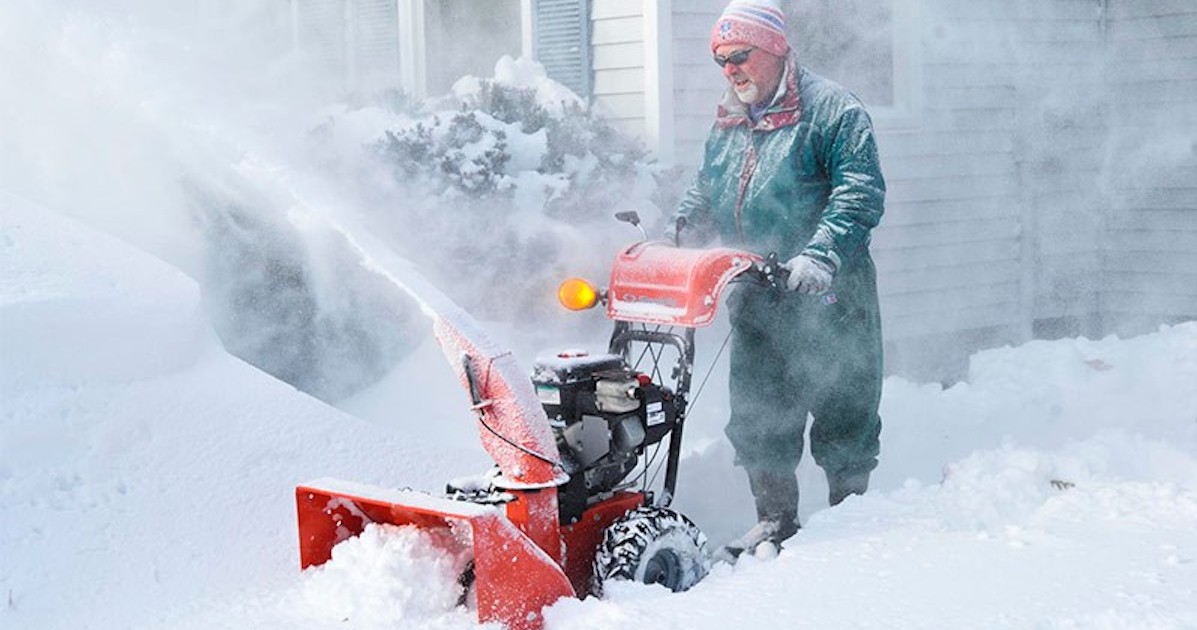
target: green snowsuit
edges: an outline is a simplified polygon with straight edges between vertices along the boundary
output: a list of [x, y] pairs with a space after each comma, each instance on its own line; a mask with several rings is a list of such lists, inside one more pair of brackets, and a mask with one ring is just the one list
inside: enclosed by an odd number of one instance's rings
[[777, 97], [755, 124], [730, 92], [707, 139], [702, 166], [677, 211], [683, 243], [717, 233], [724, 244], [764, 255], [775, 251], [782, 261], [804, 252], [837, 268], [829, 294], [810, 296], [744, 283], [733, 292], [728, 302], [733, 330], [730, 373], [731, 415], [725, 431], [735, 449], [737, 463], [749, 470], [787, 471], [792, 475], [802, 453], [807, 412], [812, 413], [812, 454], [831, 479], [867, 473], [876, 467], [881, 423], [878, 413], [882, 375], [881, 329], [874, 266], [868, 250], [871, 229], [877, 225], [883, 212], [885, 188], [870, 119], [857, 98], [841, 87], [800, 67], [791, 55]]

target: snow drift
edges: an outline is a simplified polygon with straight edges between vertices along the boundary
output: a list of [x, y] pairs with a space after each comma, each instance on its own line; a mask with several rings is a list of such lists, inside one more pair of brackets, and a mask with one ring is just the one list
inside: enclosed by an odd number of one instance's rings
[[[488, 464], [474, 443], [449, 447], [439, 434], [471, 420], [456, 382], [432, 382], [442, 401], [460, 400], [461, 407], [409, 408], [387, 429], [355, 419], [297, 392], [222, 352], [199, 308], [194, 283], [162, 262], [119, 241], [7, 195], [0, 198], [0, 372], [4, 404], [0, 419], [0, 563], [0, 628], [475, 628], [463, 609], [436, 605], [453, 559], [424, 556], [419, 540], [371, 534], [320, 572], [298, 573], [291, 488], [298, 482], [323, 475], [435, 491], [450, 477], [477, 472]], [[816, 627], [1187, 627], [1197, 622], [1197, 423], [1197, 324], [1185, 324], [1136, 339], [1069, 340], [988, 351], [974, 357], [970, 380], [949, 389], [891, 379], [885, 383], [885, 448], [872, 493], [827, 510], [815, 470], [803, 467], [805, 528], [776, 560], [721, 568], [684, 595], [635, 584], [611, 589], [604, 600], [562, 601], [546, 612], [550, 628], [672, 627], [687, 628], [800, 625]], [[683, 460], [679, 505], [717, 538], [733, 534], [746, 518], [727, 448], [713, 437]], [[715, 416], [727, 397], [714, 391], [704, 404]], [[449, 368], [426, 363], [408, 375]]]

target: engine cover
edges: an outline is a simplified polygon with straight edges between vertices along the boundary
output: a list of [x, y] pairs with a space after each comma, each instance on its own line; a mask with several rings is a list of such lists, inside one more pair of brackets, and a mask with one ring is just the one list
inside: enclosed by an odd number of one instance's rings
[[552, 426], [570, 479], [558, 492], [563, 524], [575, 522], [588, 505], [617, 488], [636, 467], [646, 447], [657, 443], [671, 431], [676, 421], [676, 409], [672, 392], [654, 383], [628, 366], [621, 356], [609, 354], [593, 355], [575, 351], [536, 360], [532, 382]]

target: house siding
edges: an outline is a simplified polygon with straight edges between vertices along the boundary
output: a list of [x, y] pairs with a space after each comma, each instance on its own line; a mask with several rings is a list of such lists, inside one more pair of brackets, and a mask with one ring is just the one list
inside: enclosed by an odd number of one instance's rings
[[[888, 187], [886, 216], [873, 236], [890, 370], [918, 374], [918, 365], [947, 365], [945, 354], [966, 356], [977, 348], [1041, 337], [1143, 332], [1163, 322], [1197, 318], [1197, 23], [1197, 2], [1182, 0], [895, 0], [895, 93], [892, 106], [871, 106]], [[592, 0], [583, 27], [590, 40], [585, 74], [594, 104], [620, 128], [653, 144], [659, 138], [670, 143], [662, 153], [693, 174], [725, 84], [710, 59], [708, 36], [726, 0]], [[397, 55], [384, 31], [393, 22], [387, 0], [293, 0], [296, 41], [328, 69], [353, 81], [389, 76]], [[852, 88], [853, 77], [832, 77]]]
[[[888, 188], [886, 217], [873, 235], [890, 370], [916, 373], [930, 363], [960, 373], [943, 354], [965, 356], [977, 348], [1044, 337], [1142, 330], [1158, 322], [1197, 317], [1197, 59], [1197, 4], [1189, 0], [1009, 0], [897, 0], [919, 16], [900, 26], [908, 50], [895, 50], [895, 55], [914, 55], [914, 71], [897, 78], [914, 97], [901, 108], [872, 107]], [[674, 160], [691, 172], [697, 165], [723, 84], [709, 60], [709, 30], [725, 4], [724, 0], [671, 0]], [[642, 116], [643, 90], [634, 86], [640, 69], [630, 58], [642, 49], [615, 49], [616, 20], [632, 18], [638, 3], [620, 3], [606, 13], [609, 52], [603, 89], [626, 123]]]
[[692, 170], [696, 169], [701, 160], [706, 136], [714, 120], [717, 104], [727, 84], [710, 58], [710, 31], [726, 3], [722, 0], [674, 0], [672, 8], [674, 41], [673, 46], [673, 85], [675, 162]]
[[[923, 107], [913, 133], [878, 132], [891, 193], [887, 216], [877, 232], [877, 251], [888, 337], [897, 359], [890, 366], [900, 371], [928, 361], [920, 353], [944, 351], [943, 343], [926, 343], [930, 335], [968, 339], [967, 351], [995, 344], [1071, 335], [1100, 335], [1119, 328], [1139, 332], [1162, 321], [1194, 317], [1197, 300], [1197, 220], [1192, 219], [1197, 186], [1190, 145], [1187, 157], [1163, 165], [1157, 152], [1143, 158], [1142, 174], [1127, 176], [1125, 149], [1116, 145], [1136, 136], [1133, 113], [1181, 126], [1181, 144], [1193, 144], [1196, 92], [1189, 78], [1197, 67], [1191, 16], [1197, 9], [1192, 3], [1111, 1], [1104, 17], [1099, 3], [1083, 0], [989, 3], [938, 0], [925, 3]], [[1145, 13], [1158, 25], [1168, 21], [1170, 28], [1122, 27], [1122, 12]], [[1127, 263], [1121, 251], [1152, 251]], [[1168, 38], [1144, 47], [1144, 37]]]
[[[703, 141], [714, 117], [715, 106], [723, 88], [723, 82], [709, 55], [709, 30], [726, 3], [722, 0], [673, 0], [667, 3], [672, 34], [667, 66], [661, 70], [672, 83], [672, 106], [666, 114], [672, 119], [664, 126], [673, 130], [671, 149], [673, 162], [691, 168], [696, 167], [701, 158]], [[594, 87], [592, 97], [597, 107], [622, 130], [652, 143], [655, 139], [647, 138], [648, 105], [653, 101], [646, 87], [646, 60], [648, 56], [645, 40], [646, 19], [645, 0], [604, 0], [593, 4], [592, 22]]]
[[1144, 332], [1163, 322], [1197, 318], [1197, 106], [1197, 5], [1191, 2], [1110, 0], [1103, 16], [1101, 4], [1085, 0], [992, 3], [931, 0], [923, 3], [923, 103], [916, 128], [892, 132], [880, 125], [878, 134], [889, 191], [886, 217], [874, 236], [891, 369], [916, 372], [928, 353], [944, 352], [945, 343], [929, 343], [932, 337], [964, 337], [973, 348], [1040, 337]]
[[1197, 318], [1197, 66], [1197, 4], [1189, 0], [1110, 0], [1106, 31], [1111, 73], [1109, 108], [1111, 134], [1104, 152], [1110, 174], [1107, 200], [1109, 211], [1105, 256], [1106, 263], [1101, 298], [1107, 328], [1125, 334], [1141, 333], [1163, 322]]
[[878, 272], [890, 370], [911, 371], [915, 365], [931, 360], [919, 350], [938, 347], [925, 339], [949, 331], [968, 331], [997, 340], [1017, 336], [1021, 315], [1027, 309], [1021, 260], [1024, 254], [1019, 227], [1024, 215], [1017, 158], [1018, 142], [1015, 133], [1019, 96], [1015, 69], [995, 56], [990, 47], [976, 44], [994, 29], [991, 18], [965, 11], [955, 2], [937, 0], [924, 3], [923, 12], [928, 18], [913, 41], [922, 45], [922, 105], [915, 126], [895, 131], [878, 124], [878, 142], [888, 189], [886, 215], [874, 235], [873, 250]]
[[593, 5], [591, 14], [593, 74], [592, 99], [598, 109], [622, 131], [641, 138], [645, 136], [646, 99], [644, 21], [643, 1], [639, 0], [597, 0]]

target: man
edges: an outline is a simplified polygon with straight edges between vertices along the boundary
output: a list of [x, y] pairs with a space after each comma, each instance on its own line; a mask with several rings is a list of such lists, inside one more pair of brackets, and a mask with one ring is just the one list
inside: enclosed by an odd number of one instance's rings
[[879, 452], [882, 345], [874, 266], [869, 253], [870, 231], [882, 218], [885, 189], [870, 119], [858, 99], [843, 88], [800, 67], [786, 38], [783, 13], [769, 0], [733, 0], [715, 24], [710, 41], [714, 57], [730, 85], [706, 143], [702, 166], [677, 211], [673, 237], [686, 244], [716, 232], [725, 244], [788, 259], [788, 292], [744, 283], [729, 298], [732, 333], [730, 379], [731, 415], [725, 431], [735, 450], [737, 464], [746, 470], [760, 522], [717, 554], [730, 562], [747, 550], [762, 556], [778, 552], [781, 542], [797, 532], [798, 485], [795, 472], [801, 456], [808, 412], [812, 418], [810, 450], [827, 475], [831, 505], [865, 491]]

